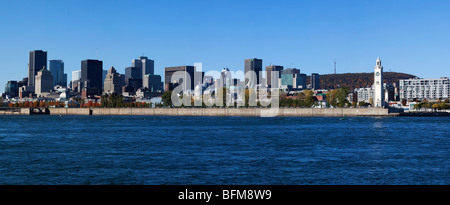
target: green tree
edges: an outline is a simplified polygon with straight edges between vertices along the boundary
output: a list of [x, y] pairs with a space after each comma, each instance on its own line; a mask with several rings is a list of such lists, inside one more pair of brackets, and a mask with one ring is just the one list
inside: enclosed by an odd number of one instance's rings
[[172, 91], [167, 91], [163, 93], [162, 97], [161, 101], [162, 99], [163, 106], [168, 107], [172, 106], [172, 101], [171, 99]]
[[327, 93], [327, 100], [330, 105], [334, 107], [345, 107], [349, 101], [347, 99], [348, 95], [350, 92], [348, 88], [344, 87], [341, 88], [332, 90]]
[[337, 104], [338, 96], [338, 91], [339, 90], [335, 89], [330, 91], [327, 93], [327, 101], [331, 106], [336, 107], [337, 107], [338, 103]]
[[363, 107], [367, 106], [367, 103], [363, 101], [360, 101], [358, 104], [359, 107]]
[[438, 103], [434, 103], [431, 107], [436, 110], [437, 109], [439, 109], [439, 105], [441, 104]]
[[414, 104], [413, 107], [414, 110], [420, 110], [421, 109], [423, 104], [421, 103], [416, 103], [418, 104]]
[[430, 105], [432, 104], [426, 101], [425, 101], [421, 103], [424, 103], [422, 104], [422, 108], [429, 109], [427, 108], [431, 108], [432, 105]]
[[449, 108], [449, 105], [447, 103], [443, 102], [441, 104], [440, 102], [438, 109], [443, 110], [445, 110]]
[[123, 98], [123, 96], [116, 93], [111, 93], [113, 94], [106, 94], [101, 96], [101, 107], [108, 108], [117, 108], [124, 107], [125, 105]]
[[344, 87], [338, 89], [338, 99], [339, 107], [343, 107], [347, 104], [348, 100], [347, 98], [350, 92], [348, 88]]
[[3, 105], [3, 99], [4, 98], [0, 97], [0, 107], [4, 106]]
[[304, 106], [307, 107], [312, 107], [314, 104], [315, 103], [314, 92], [310, 90], [304, 90], [303, 93], [305, 93], [305, 97], [306, 95], [304, 102]]

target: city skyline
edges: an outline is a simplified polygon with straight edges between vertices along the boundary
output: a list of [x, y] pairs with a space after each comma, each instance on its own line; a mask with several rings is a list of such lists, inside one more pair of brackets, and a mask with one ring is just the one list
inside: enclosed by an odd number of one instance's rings
[[[72, 71], [79, 70], [81, 61], [87, 59], [97, 59], [104, 62], [104, 71], [114, 66], [119, 73], [125, 73], [125, 67], [129, 67], [132, 60], [144, 55], [155, 61], [155, 74], [163, 76], [165, 67], [184, 65], [191, 65], [195, 62], [203, 62], [203, 71], [220, 70], [225, 67], [233, 71], [244, 70], [243, 59], [256, 58], [263, 59], [263, 67], [274, 65], [298, 68], [304, 73], [330, 74], [334, 72], [333, 63], [337, 61], [337, 73], [372, 72], [374, 58], [381, 57], [387, 71], [407, 73], [424, 78], [436, 78], [449, 75], [448, 70], [450, 59], [447, 59], [450, 42], [447, 37], [450, 31], [447, 25], [449, 1], [394, 1], [361, 2], [357, 1], [334, 2], [330, 1], [304, 1], [298, 2], [288, 1], [276, 2], [264, 1], [239, 3], [235, 2], [180, 1], [172, 2], [140, 2], [124, 3], [97, 1], [89, 8], [82, 7], [83, 2], [67, 2], [46, 1], [42, 2], [7, 2], [0, 10], [0, 18], [9, 20], [0, 23], [6, 32], [0, 34], [2, 50], [0, 52], [0, 84], [4, 85], [8, 80], [20, 80], [27, 76], [28, 60], [28, 52], [35, 50], [47, 50], [47, 61], [57, 59], [64, 60], [65, 70], [70, 80]], [[29, 18], [38, 13], [42, 18]], [[23, 32], [29, 28], [35, 32]], [[0, 86], [0, 92], [4, 92], [4, 86]], [[268, 15], [271, 11], [278, 15]], [[135, 29], [143, 25], [144, 29]]]

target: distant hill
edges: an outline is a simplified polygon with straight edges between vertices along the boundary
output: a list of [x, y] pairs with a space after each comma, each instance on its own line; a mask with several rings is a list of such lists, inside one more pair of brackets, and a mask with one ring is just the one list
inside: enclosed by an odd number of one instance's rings
[[[370, 87], [373, 83], [374, 73], [345, 73], [343, 74], [328, 74], [320, 75], [320, 85], [321, 89], [335, 89], [341, 87], [346, 87], [352, 90], [356, 88]], [[392, 72], [384, 72], [384, 83], [393, 83], [399, 82], [400, 79], [407, 79], [417, 77], [411, 74]], [[311, 83], [309, 75], [307, 79], [307, 84]]]

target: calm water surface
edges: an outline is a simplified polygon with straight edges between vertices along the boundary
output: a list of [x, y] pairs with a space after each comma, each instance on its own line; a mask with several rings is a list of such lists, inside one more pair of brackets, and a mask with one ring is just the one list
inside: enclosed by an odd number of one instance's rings
[[104, 116], [0, 116], [0, 184], [245, 184], [426, 184], [450, 184], [450, 118], [446, 117], [349, 118], [270, 118], [224, 117]]

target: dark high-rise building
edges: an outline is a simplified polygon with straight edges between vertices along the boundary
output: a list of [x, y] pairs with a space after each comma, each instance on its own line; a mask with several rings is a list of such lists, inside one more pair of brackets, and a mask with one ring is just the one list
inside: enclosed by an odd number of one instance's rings
[[10, 98], [14, 98], [19, 96], [19, 89], [18, 82], [16, 81], [8, 81], [5, 86], [5, 94], [9, 96]]
[[49, 63], [50, 71], [53, 77], [53, 86], [59, 85], [65, 87], [67, 86], [67, 74], [64, 73], [64, 62], [61, 60], [50, 60]]
[[[282, 78], [281, 77], [281, 71], [283, 70], [283, 66], [275, 65], [270, 65], [272, 66], [267, 66], [265, 67], [266, 71], [266, 78], [267, 86], [272, 88], [273, 87], [278, 87], [278, 79]], [[272, 72], [275, 72], [278, 71], [278, 76], [272, 76]], [[275, 86], [272, 86], [273, 85]]]
[[23, 80], [18, 82], [18, 86], [19, 88], [23, 86], [27, 86], [28, 84], [28, 77], [26, 77], [22, 79]]
[[142, 79], [141, 72], [141, 68], [137, 67], [129, 67], [125, 68], [125, 78], [128, 79]]
[[306, 89], [306, 78], [307, 78], [306, 74], [301, 74], [299, 69], [293, 68], [288, 68], [284, 70], [283, 69], [281, 76], [281, 86], [287, 86], [288, 90], [293, 89], [301, 90]]
[[125, 82], [127, 85], [132, 87], [134, 91], [135, 91], [143, 86], [142, 72], [142, 68], [138, 67], [128, 67], [126, 68], [125, 69]]
[[315, 90], [319, 90], [320, 88], [320, 75], [317, 73], [312, 73], [311, 76], [311, 89]]
[[132, 67], [136, 67], [141, 69], [142, 73], [141, 75], [141, 79], [143, 79], [145, 75], [149, 74], [154, 75], [154, 60], [148, 59], [148, 57], [142, 56], [137, 59], [133, 59], [132, 62]]
[[28, 74], [28, 85], [30, 86], [34, 86], [35, 84], [35, 75], [36, 77], [38, 71], [42, 70], [43, 68], [47, 68], [47, 52], [45, 51], [40, 50], [36, 50], [34, 51], [30, 51], [29, 55]]
[[102, 81], [103, 71], [102, 66], [103, 68], [103, 62], [98, 60], [96, 60], [89, 59], [81, 62], [81, 85], [82, 89], [86, 89], [86, 94], [87, 96], [94, 95], [101, 95], [102, 93], [102, 86], [103, 88]]
[[245, 59], [245, 74], [250, 71], [254, 71], [256, 75], [256, 79], [252, 79], [256, 84], [252, 85], [248, 85], [249, 79], [245, 79], [245, 85], [248, 86], [257, 86], [255, 85], [261, 83], [260, 80], [262, 78], [261, 73], [262, 75], [262, 59], [253, 58], [251, 59]]
[[143, 87], [146, 88], [147, 88], [152, 92], [162, 91], [161, 78], [161, 76], [159, 75], [154, 75], [148, 74], [144, 76], [143, 83]]
[[[189, 90], [194, 88], [195, 87], [194, 78], [196, 73], [195, 68], [194, 66], [177, 66], [175, 67], [166, 67], [165, 70], [164, 90], [167, 91], [171, 91], [176, 87], [181, 84], [184, 83], [185, 88]], [[174, 75], [174, 74], [179, 71], [185, 72], [180, 75]], [[191, 82], [185, 81], [183, 81], [183, 79], [187, 79], [187, 75], [189, 75], [190, 81]]]

